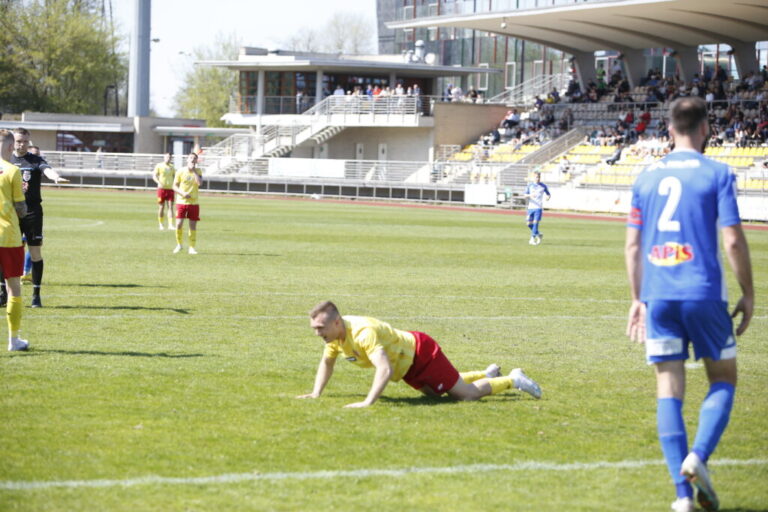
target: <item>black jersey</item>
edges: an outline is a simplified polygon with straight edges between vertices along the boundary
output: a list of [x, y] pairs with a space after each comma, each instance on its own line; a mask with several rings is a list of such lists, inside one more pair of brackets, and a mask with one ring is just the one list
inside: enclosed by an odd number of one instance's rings
[[23, 181], [22, 186], [25, 196], [27, 207], [31, 209], [39, 207], [42, 201], [41, 192], [41, 180], [44, 169], [50, 168], [50, 165], [41, 157], [28, 152], [24, 155], [19, 157], [14, 154], [11, 157], [11, 163], [17, 166], [21, 171]]

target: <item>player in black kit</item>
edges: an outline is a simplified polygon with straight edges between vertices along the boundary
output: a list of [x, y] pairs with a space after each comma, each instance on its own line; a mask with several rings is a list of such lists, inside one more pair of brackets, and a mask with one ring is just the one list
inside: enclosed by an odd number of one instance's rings
[[[42, 307], [40, 296], [40, 290], [43, 273], [43, 262], [41, 250], [43, 242], [43, 215], [41, 191], [41, 184], [42, 174], [57, 183], [69, 183], [63, 178], [41, 157], [28, 152], [30, 141], [29, 131], [23, 128], [16, 128], [13, 133], [15, 142], [11, 163], [20, 168], [23, 182], [22, 186], [25, 196], [28, 213], [20, 223], [21, 231], [25, 236], [32, 262], [32, 276], [33, 288], [32, 307]], [[0, 290], [0, 305], [6, 301], [6, 291], [4, 285]]]

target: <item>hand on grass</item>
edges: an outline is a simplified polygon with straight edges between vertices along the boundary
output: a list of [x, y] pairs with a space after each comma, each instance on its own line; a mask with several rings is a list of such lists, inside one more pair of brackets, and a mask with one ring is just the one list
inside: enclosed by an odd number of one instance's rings
[[344, 408], [363, 408], [372, 405], [364, 401], [363, 402], [359, 402], [346, 405]]

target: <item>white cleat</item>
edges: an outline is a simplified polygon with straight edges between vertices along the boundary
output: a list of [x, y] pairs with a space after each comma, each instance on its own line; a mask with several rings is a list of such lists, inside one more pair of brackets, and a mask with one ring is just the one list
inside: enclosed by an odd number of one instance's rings
[[541, 387], [533, 380], [526, 376], [521, 368], [512, 369], [510, 376], [516, 389], [526, 392], [536, 399], [540, 399], [542, 395]]
[[175, 226], [174, 225], [169, 223], [167, 229], [170, 230], [175, 230]]
[[176, 246], [173, 251], [174, 254], [179, 253], [184, 248], [180, 244]]
[[671, 504], [671, 509], [675, 512], [695, 512], [695, 507], [694, 503], [692, 499], [687, 497], [679, 498]]
[[536, 241], [535, 237], [532, 236], [529, 241], [529, 245], [536, 245]]
[[719, 500], [713, 486], [706, 466], [695, 452], [690, 452], [684, 460], [681, 466], [680, 474], [686, 477], [689, 482], [696, 487], [697, 491], [696, 497], [699, 504], [707, 511], [715, 511], [719, 509]]
[[497, 364], [493, 363], [486, 368], [485, 373], [485, 374], [487, 378], [491, 378], [500, 377], [501, 375], [501, 370], [499, 366]]
[[198, 254], [198, 253], [194, 247], [190, 247], [188, 251], [189, 254], [194, 255]]
[[24, 351], [28, 350], [29, 346], [29, 341], [18, 338], [9, 338], [8, 351]]
[[541, 233], [536, 236], [536, 245], [540, 245], [543, 240], [543, 233], [542, 235]]
[[162, 231], [165, 229], [163, 225], [164, 224], [159, 224], [158, 228], [161, 232]]

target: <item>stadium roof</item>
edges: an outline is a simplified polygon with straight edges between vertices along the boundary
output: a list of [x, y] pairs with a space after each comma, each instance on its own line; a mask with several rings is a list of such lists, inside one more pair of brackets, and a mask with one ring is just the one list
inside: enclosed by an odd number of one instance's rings
[[200, 61], [196, 64], [219, 67], [242, 71], [296, 71], [307, 72], [321, 70], [325, 73], [394, 73], [398, 76], [407, 77], [438, 77], [466, 75], [476, 73], [501, 72], [501, 70], [483, 68], [434, 65], [423, 62], [405, 62], [401, 55], [357, 56], [330, 54], [311, 54], [276, 52], [253, 54], [249, 53], [241, 54], [237, 61]]
[[674, 48], [693, 47], [703, 44], [756, 42], [768, 39], [768, 2], [761, 0], [607, 0], [593, 2], [528, 9], [430, 17], [387, 23], [389, 28], [434, 27], [458, 27], [497, 33], [538, 43], [573, 54], [577, 52], [591, 52], [610, 49], [623, 51], [662, 47]]

